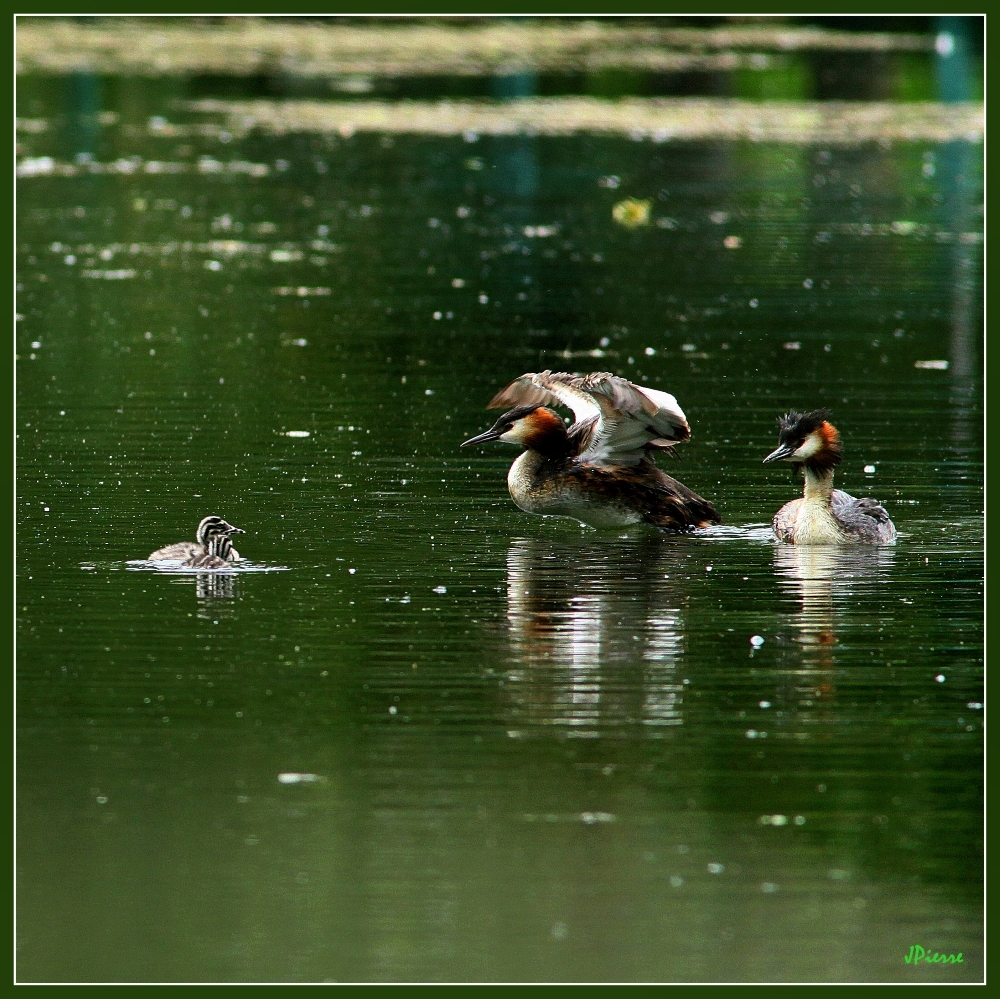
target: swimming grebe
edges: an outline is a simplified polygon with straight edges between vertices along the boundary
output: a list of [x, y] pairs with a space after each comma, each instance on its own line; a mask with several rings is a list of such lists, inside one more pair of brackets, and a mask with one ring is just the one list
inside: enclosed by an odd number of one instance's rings
[[843, 457], [839, 433], [828, 420], [830, 412], [823, 409], [803, 414], [791, 411], [779, 418], [779, 447], [764, 459], [764, 464], [782, 459], [789, 462], [804, 475], [804, 496], [786, 503], [773, 518], [772, 527], [779, 540], [795, 544], [835, 544], [844, 543], [889, 544], [896, 540], [896, 530], [884, 508], [873, 498], [856, 498], [841, 490], [833, 489], [834, 470]]
[[[210, 544], [214, 538], [245, 533], [242, 529], [234, 527], [218, 516], [210, 515], [201, 521], [197, 529], [195, 542], [182, 542], [166, 546], [155, 551], [149, 556], [149, 560], [182, 560], [210, 554]], [[241, 556], [229, 545], [227, 558], [231, 561], [239, 560]]]
[[232, 566], [234, 551], [230, 537], [225, 534], [215, 534], [208, 541], [206, 551], [192, 555], [181, 563], [182, 567], [202, 569], [211, 569], [228, 568]]
[[[668, 393], [641, 387], [608, 372], [579, 375], [546, 371], [521, 375], [494, 396], [488, 408], [512, 407], [488, 431], [464, 442], [462, 446], [495, 440], [518, 444], [527, 449], [513, 463], [508, 474], [509, 493], [518, 507], [532, 514], [571, 517], [593, 527], [612, 528], [644, 523], [678, 532], [722, 521], [710, 503], [681, 483], [663, 473], [653, 461], [652, 451], [667, 450], [690, 437], [689, 425], [675, 398]], [[577, 421], [567, 429], [562, 419], [544, 404], [562, 405], [572, 410]]]

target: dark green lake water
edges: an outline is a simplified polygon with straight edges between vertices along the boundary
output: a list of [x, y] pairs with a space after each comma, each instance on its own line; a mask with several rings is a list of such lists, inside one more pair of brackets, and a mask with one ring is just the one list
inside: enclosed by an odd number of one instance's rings
[[[177, 102], [213, 89], [170, 81], [63, 76], [20, 80], [23, 174], [18, 190], [18, 736], [19, 972], [21, 981], [977, 981], [982, 968], [982, 147], [924, 142], [825, 147], [768, 143], [660, 143], [609, 137], [229, 136]], [[484, 403], [513, 376], [540, 369], [614, 372], [675, 394], [692, 424], [692, 440], [668, 471], [716, 503], [726, 526], [693, 537], [605, 533], [521, 513], [506, 494], [511, 448], [457, 448], [494, 421]], [[782, 411], [829, 406], [846, 445], [837, 485], [884, 502], [901, 533], [897, 546], [879, 550], [796, 549], [774, 543], [769, 518], [801, 488], [785, 469], [762, 466]], [[247, 530], [237, 545], [251, 567], [215, 577], [163, 572], [129, 562], [185, 537], [211, 512]], [[626, 197], [650, 200], [649, 225], [625, 229], [611, 209]], [[912, 945], [963, 957], [963, 964], [908, 967], [903, 960]]]

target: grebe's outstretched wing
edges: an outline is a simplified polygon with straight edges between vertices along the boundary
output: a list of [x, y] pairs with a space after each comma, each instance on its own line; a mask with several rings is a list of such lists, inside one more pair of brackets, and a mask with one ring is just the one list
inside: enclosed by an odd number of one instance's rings
[[572, 410], [577, 424], [601, 416], [601, 408], [589, 392], [583, 388], [584, 376], [545, 371], [540, 373], [527, 373], [516, 379], [495, 395], [488, 405], [488, 408], [506, 409], [518, 406], [547, 405], [560, 405]]
[[490, 408], [507, 408], [519, 405], [562, 405], [573, 410], [576, 421], [568, 433], [579, 441], [579, 460], [596, 464], [638, 465], [648, 449], [667, 448], [690, 437], [690, 430], [683, 412], [673, 395], [653, 389], [643, 387], [608, 372], [599, 372], [583, 376], [559, 372], [525, 373], [498, 393], [489, 404]]

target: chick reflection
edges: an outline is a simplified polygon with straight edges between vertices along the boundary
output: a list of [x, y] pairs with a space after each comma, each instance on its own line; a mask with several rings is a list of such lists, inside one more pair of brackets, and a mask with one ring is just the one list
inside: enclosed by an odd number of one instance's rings
[[514, 666], [509, 673], [507, 690], [513, 700], [513, 714], [519, 722], [568, 726], [568, 736], [596, 738], [610, 727], [641, 725], [663, 726], [680, 725], [683, 685], [676, 671], [683, 646], [681, 599], [670, 580], [684, 556], [659, 538], [616, 539], [612, 542], [555, 542], [537, 539], [515, 539], [507, 555], [507, 617]]
[[834, 666], [833, 652], [836, 644], [837, 603], [842, 600], [858, 601], [867, 589], [879, 585], [895, 557], [893, 549], [881, 546], [868, 548], [855, 547], [779, 545], [774, 550], [775, 569], [787, 592], [797, 598], [801, 608], [793, 617], [793, 624], [798, 630], [798, 641], [811, 651], [805, 666], [825, 670]]
[[234, 611], [233, 602], [240, 596], [236, 575], [232, 573], [213, 572], [197, 574], [195, 581], [198, 606], [197, 614], [199, 618], [210, 618], [231, 617]]

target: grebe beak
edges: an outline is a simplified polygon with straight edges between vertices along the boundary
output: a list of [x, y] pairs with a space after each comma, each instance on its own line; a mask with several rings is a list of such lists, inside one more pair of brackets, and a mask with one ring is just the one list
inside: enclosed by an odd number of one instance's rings
[[242, 534], [246, 533], [243, 529], [227, 524], [225, 526], [225, 535]]
[[762, 463], [767, 463], [791, 457], [797, 449], [787, 444], [781, 444], [778, 448], [763, 459]]
[[479, 435], [462, 442], [460, 446], [464, 446], [496, 440], [498, 440], [503, 432], [495, 427]]

